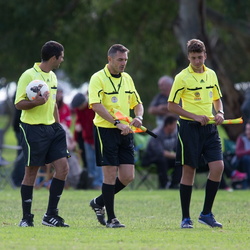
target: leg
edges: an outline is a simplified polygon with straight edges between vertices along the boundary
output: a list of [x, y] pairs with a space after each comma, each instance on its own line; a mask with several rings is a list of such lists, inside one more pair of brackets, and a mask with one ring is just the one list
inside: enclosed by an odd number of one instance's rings
[[103, 169], [104, 181], [102, 188], [102, 195], [103, 199], [107, 212], [108, 219], [107, 222], [110, 223], [112, 219], [113, 219], [116, 217], [114, 211], [114, 206], [115, 184], [117, 173], [117, 167], [113, 166], [103, 166], [102, 169]]
[[60, 217], [58, 215], [58, 211], [57, 207], [64, 188], [65, 182], [69, 169], [68, 162], [66, 158], [66, 157], [54, 161], [53, 163], [52, 163], [55, 169], [55, 173], [52, 180], [49, 193], [49, 198], [47, 210], [46, 214], [44, 216], [42, 224], [44, 225], [56, 227], [68, 227], [68, 225], [64, 223], [64, 220]]
[[201, 223], [208, 225], [212, 227], [222, 227], [222, 225], [213, 218], [212, 209], [213, 203], [219, 187], [223, 172], [224, 168], [224, 166], [223, 161], [216, 161], [208, 163], [209, 167], [209, 172], [205, 193], [205, 199], [202, 213], [201, 213], [198, 221]]
[[159, 185], [159, 189], [165, 189], [167, 187], [168, 179], [167, 173], [168, 167], [168, 161], [165, 157], [161, 159], [156, 162], [155, 161], [157, 168], [158, 177]]
[[196, 169], [191, 167], [192, 166], [184, 165], [183, 165], [181, 182], [180, 183], [180, 195], [182, 214], [182, 219], [181, 228], [192, 228], [192, 222], [190, 219], [190, 210], [189, 212], [190, 206], [191, 197], [192, 191], [192, 187], [194, 182], [195, 172], [196, 174]]
[[33, 219], [34, 215], [32, 213], [31, 215], [31, 210], [33, 194], [34, 183], [35, 183], [37, 173], [39, 169], [39, 167], [35, 166], [28, 166], [30, 167], [25, 167], [25, 173], [24, 178], [22, 182], [21, 189], [20, 188], [22, 203], [23, 217], [19, 225], [19, 226], [24, 227], [34, 226], [33, 223]]

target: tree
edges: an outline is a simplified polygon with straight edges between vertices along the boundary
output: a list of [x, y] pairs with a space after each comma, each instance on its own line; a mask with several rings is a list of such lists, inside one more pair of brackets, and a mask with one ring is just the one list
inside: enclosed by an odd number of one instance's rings
[[[232, 54], [232, 47], [228, 47], [222, 37], [212, 33], [213, 30], [207, 30], [207, 22], [206, 13], [208, 12], [211, 21], [216, 22], [223, 27], [227, 27], [232, 33], [237, 34], [237, 41], [233, 40], [238, 44], [238, 49], [247, 50], [247, 38], [249, 38], [250, 34], [248, 29], [245, 30], [248, 32], [239, 32], [237, 23], [233, 26], [229, 25], [230, 21], [224, 15], [224, 20], [221, 15], [210, 9], [206, 9], [205, 0], [187, 1], [189, 0], [180, 0], [178, 21], [174, 27], [175, 33], [177, 37], [184, 54], [186, 54], [186, 42], [193, 38], [201, 39], [205, 44], [207, 49], [208, 57], [207, 64], [216, 71], [219, 80], [223, 95], [224, 108], [226, 113], [225, 118], [233, 118], [241, 116], [240, 109], [242, 97], [240, 92], [236, 91], [234, 87], [234, 82], [229, 69], [236, 66], [231, 62], [230, 66], [226, 61], [228, 58], [220, 56], [222, 53], [227, 54], [227, 53]], [[242, 126], [238, 126], [231, 127], [226, 127], [228, 133], [231, 138], [235, 139], [240, 132], [242, 132]], [[235, 46], [235, 44], [230, 42], [231, 45]], [[243, 46], [239, 49], [239, 45]], [[228, 64], [228, 68], [224, 66]], [[236, 42], [242, 41], [239, 43]]]

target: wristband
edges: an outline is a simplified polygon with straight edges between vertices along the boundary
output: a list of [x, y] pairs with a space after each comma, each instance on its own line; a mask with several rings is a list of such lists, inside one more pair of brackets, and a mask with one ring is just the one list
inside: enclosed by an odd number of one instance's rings
[[218, 110], [217, 113], [219, 113], [223, 115], [224, 115], [224, 111], [222, 110]]
[[121, 123], [120, 120], [115, 120], [114, 125], [115, 127], [116, 125]]
[[141, 116], [137, 116], [134, 118], [137, 118], [141, 120], [142, 121], [143, 121], [143, 117]]

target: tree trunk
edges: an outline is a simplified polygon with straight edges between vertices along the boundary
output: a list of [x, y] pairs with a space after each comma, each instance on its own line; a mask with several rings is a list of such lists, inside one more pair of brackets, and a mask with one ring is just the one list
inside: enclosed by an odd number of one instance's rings
[[[216, 44], [211, 45], [210, 40], [207, 35], [205, 29], [206, 11], [205, 0], [196, 0], [192, 1], [188, 0], [179, 0], [179, 12], [178, 19], [174, 27], [174, 31], [177, 38], [181, 46], [182, 50], [185, 55], [187, 54], [186, 47], [187, 41], [194, 38], [202, 40], [206, 46], [208, 57], [206, 61], [206, 65], [214, 70], [217, 74], [223, 96], [222, 100], [223, 102], [225, 114], [225, 119], [236, 118], [241, 116], [240, 107], [242, 102], [242, 98], [240, 93], [235, 90], [233, 83], [229, 78], [225, 68], [224, 69], [223, 64], [220, 60], [220, 57], [218, 57], [218, 51], [216, 51]], [[242, 125], [226, 125], [225, 128], [229, 136], [234, 141], [240, 133], [244, 130]], [[226, 53], [226, 51], [220, 51], [219, 53]]]

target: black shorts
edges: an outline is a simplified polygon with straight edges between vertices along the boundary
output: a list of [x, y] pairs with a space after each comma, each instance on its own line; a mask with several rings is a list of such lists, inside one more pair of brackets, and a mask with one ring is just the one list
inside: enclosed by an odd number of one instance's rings
[[121, 135], [121, 130], [114, 128], [109, 128], [95, 127], [95, 144], [96, 160], [97, 166], [118, 166], [121, 164], [129, 164], [134, 165], [134, 145], [133, 134]]
[[24, 154], [26, 166], [43, 166], [56, 160], [64, 157], [68, 157], [69, 155], [67, 148], [65, 131], [59, 123], [55, 123], [51, 125], [32, 125], [24, 123], [20, 123], [21, 136], [21, 144]]
[[180, 119], [178, 123], [178, 139], [177, 146], [176, 165], [188, 165], [197, 169], [201, 164], [207, 163], [220, 160], [223, 160], [222, 150], [220, 138], [218, 133], [217, 126], [213, 124], [209, 124], [205, 126], [203, 126], [198, 122], [191, 121]]

